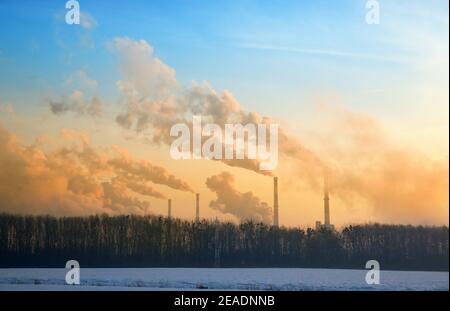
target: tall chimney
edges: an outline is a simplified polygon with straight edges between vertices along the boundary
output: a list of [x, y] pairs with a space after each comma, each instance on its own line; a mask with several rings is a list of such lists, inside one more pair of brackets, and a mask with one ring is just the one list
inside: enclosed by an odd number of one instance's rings
[[200, 220], [200, 204], [199, 193], [197, 193], [196, 196], [196, 221], [199, 222]]
[[172, 200], [170, 199], [168, 199], [168, 218], [171, 218], [172, 209], [172, 205], [171, 207]]
[[279, 226], [279, 217], [278, 194], [278, 177], [274, 177], [274, 210], [273, 221], [273, 225], [277, 227]]
[[330, 226], [330, 215], [329, 202], [329, 198], [328, 183], [327, 176], [325, 176], [324, 179], [324, 221], [325, 227], [329, 228]]

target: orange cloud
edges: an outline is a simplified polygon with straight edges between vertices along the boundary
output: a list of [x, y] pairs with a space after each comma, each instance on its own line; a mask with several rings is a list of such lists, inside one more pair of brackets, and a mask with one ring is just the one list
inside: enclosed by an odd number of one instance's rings
[[67, 129], [61, 129], [61, 137], [66, 140], [75, 140], [76, 144], [69, 147], [64, 147], [52, 152], [45, 152], [33, 145], [24, 145], [12, 134], [0, 126], [0, 208], [1, 212], [64, 215], [77, 215], [99, 213], [142, 213], [148, 209], [150, 204], [147, 198], [151, 197], [161, 199], [165, 198], [164, 194], [152, 188], [149, 183], [159, 184], [181, 191], [193, 191], [187, 183], [170, 174], [163, 168], [144, 161], [135, 160], [122, 149], [122, 153], [112, 151], [100, 152], [90, 145], [88, 135]]
[[332, 195], [340, 199], [348, 206], [357, 207], [355, 202], [360, 202], [362, 207], [370, 208], [376, 216], [386, 222], [440, 224], [448, 222], [449, 199], [448, 156], [444, 159], [436, 160], [410, 147], [406, 147], [394, 141], [377, 120], [371, 117], [354, 113], [344, 108], [322, 105], [317, 118], [318, 129], [314, 138], [317, 142], [316, 151], [326, 165], [330, 175], [329, 179]]

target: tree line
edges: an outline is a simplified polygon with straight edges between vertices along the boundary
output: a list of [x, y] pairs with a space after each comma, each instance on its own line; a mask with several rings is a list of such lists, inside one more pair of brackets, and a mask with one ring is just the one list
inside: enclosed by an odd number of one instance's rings
[[0, 267], [64, 267], [66, 260], [77, 259], [82, 267], [292, 267], [315, 268], [347, 268], [364, 269], [366, 261], [373, 259], [379, 261], [382, 269], [397, 270], [425, 270], [448, 271], [449, 261], [448, 241], [449, 231], [448, 226], [434, 227], [399, 225], [369, 224], [348, 226], [338, 231], [325, 229], [279, 228], [261, 223], [247, 222], [239, 224], [217, 222], [204, 220], [200, 222], [154, 216], [112, 216], [102, 215], [83, 217], [24, 216], [0, 214]]

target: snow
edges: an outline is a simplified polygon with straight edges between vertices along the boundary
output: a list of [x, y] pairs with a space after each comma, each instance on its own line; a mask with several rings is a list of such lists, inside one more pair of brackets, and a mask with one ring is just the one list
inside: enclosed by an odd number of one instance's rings
[[81, 285], [65, 285], [65, 279], [66, 269], [45, 269], [34, 268], [30, 269], [0, 269], [0, 290], [164, 290], [308, 290], [449, 290], [449, 272], [381, 271], [381, 285], [368, 285], [365, 281], [366, 270], [330, 269], [271, 268], [156, 268], [81, 268]]

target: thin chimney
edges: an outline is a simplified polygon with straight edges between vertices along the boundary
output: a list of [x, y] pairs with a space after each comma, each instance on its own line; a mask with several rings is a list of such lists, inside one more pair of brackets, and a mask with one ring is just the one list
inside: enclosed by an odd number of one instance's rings
[[200, 195], [198, 192], [196, 195], [196, 221], [199, 222], [200, 220], [200, 201], [199, 197]]
[[279, 226], [279, 215], [278, 196], [278, 177], [274, 177], [274, 210], [273, 221], [273, 225], [277, 227]]
[[327, 176], [325, 176], [324, 179], [324, 223], [327, 228], [331, 227], [330, 226], [330, 213], [329, 200], [329, 196], [328, 183]]
[[172, 210], [172, 200], [170, 199], [168, 199], [168, 218], [171, 218]]

